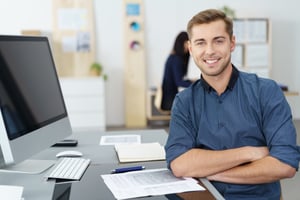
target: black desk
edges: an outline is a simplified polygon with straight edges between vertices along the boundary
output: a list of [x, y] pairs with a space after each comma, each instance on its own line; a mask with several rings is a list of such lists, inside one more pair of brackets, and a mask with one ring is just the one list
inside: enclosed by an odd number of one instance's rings
[[76, 132], [68, 138], [73, 138], [78, 140], [78, 147], [53, 147], [41, 152], [33, 157], [33, 159], [42, 159], [46, 158], [51, 160], [56, 160], [55, 156], [58, 152], [66, 150], [71, 150], [75, 149], [83, 153], [83, 157], [90, 158], [93, 164], [114, 163], [119, 163], [117, 155], [114, 146], [108, 145], [99, 145], [101, 136], [106, 135], [121, 135], [134, 134], [141, 135], [141, 143], [152, 142], [158, 142], [162, 145], [164, 145], [167, 139], [167, 133], [163, 130], [143, 130], [121, 131], [110, 131], [108, 132], [94, 131]]
[[[143, 142], [158, 142], [164, 145], [167, 138], [167, 133], [163, 130], [137, 130], [135, 131], [124, 131], [104, 132], [94, 131], [75, 133], [69, 138], [78, 139], [79, 143], [77, 147], [71, 147], [67, 148], [61, 147], [52, 147], [34, 156], [33, 159], [39, 159], [56, 160], [55, 156], [58, 152], [69, 149], [79, 150], [83, 153], [83, 157], [90, 158], [92, 161], [90, 165], [82, 178], [79, 182], [57, 183], [55, 185], [55, 181], [45, 181], [44, 174], [34, 175], [24, 174], [0, 173], [0, 184], [15, 185], [19, 185], [24, 186], [24, 192], [23, 192], [25, 200], [83, 200], [91, 200], [95, 199], [106, 200], [114, 199], [112, 194], [105, 184], [100, 174], [108, 174], [113, 169], [120, 166], [137, 165], [133, 163], [129, 164], [120, 164], [113, 146], [100, 146], [99, 144], [101, 136], [105, 135], [128, 134], [140, 134]], [[206, 191], [182, 193], [177, 195], [172, 195], [158, 196], [139, 198], [152, 200], [159, 199], [168, 199], [172, 200], [187, 199], [185, 200], [195, 199], [199, 200], [203, 199], [207, 200], [214, 199], [224, 199], [210, 183], [210, 182], [205, 179], [201, 179], [201, 184], [208, 189]], [[166, 161], [158, 161], [156, 162], [144, 162], [139, 164], [145, 165], [147, 169], [160, 168], [166, 168]]]
[[[85, 173], [82, 179], [78, 182], [73, 182], [60, 184], [56, 184], [53, 200], [81, 200], [85, 199], [92, 200], [97, 200], [101, 199], [106, 200], [113, 200], [115, 199], [111, 192], [102, 180], [101, 175], [111, 173], [109, 172], [117, 166], [114, 164], [101, 164], [97, 165], [91, 165]], [[173, 200], [177, 200], [184, 199], [189, 200], [192, 198], [200, 200], [214, 200], [216, 199], [209, 190], [204, 191], [196, 192], [189, 192], [177, 194], [170, 194], [162, 196], [143, 197], [138, 199], [142, 199], [153, 200], [158, 199], [162, 200], [166, 199]], [[157, 162], [141, 163], [144, 165], [148, 168], [146, 169], [165, 167], [165, 161]]]

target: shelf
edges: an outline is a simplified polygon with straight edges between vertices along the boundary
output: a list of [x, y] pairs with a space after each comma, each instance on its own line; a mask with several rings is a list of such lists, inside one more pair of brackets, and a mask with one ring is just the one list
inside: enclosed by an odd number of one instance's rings
[[234, 21], [234, 29], [233, 31], [236, 38], [236, 47], [232, 54], [232, 62], [239, 70], [254, 73], [261, 77], [269, 78], [272, 64], [271, 63], [271, 24], [268, 18], [235, 18]]

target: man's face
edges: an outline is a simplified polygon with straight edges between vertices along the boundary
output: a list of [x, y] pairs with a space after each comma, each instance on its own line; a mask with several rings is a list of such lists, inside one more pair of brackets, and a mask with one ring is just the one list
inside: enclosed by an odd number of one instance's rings
[[216, 21], [208, 24], [203, 24], [195, 25], [191, 30], [191, 36], [189, 46], [189, 50], [196, 64], [200, 69], [204, 77], [213, 76], [219, 76], [224, 72], [227, 67], [231, 65], [231, 53], [235, 47], [235, 38], [230, 39], [229, 35], [225, 29], [225, 23], [221, 20]]

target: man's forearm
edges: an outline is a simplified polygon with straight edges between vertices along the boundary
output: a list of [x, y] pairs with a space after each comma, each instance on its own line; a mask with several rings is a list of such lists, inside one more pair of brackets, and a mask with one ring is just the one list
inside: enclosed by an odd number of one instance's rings
[[276, 181], [285, 178], [289, 178], [295, 176], [296, 170], [290, 166], [277, 160], [277, 159], [270, 156], [261, 159], [247, 164], [235, 167], [213, 175], [206, 177], [210, 180], [225, 182], [229, 183], [242, 184], [255, 184], [266, 183]]
[[180, 176], [199, 177], [204, 177], [224, 171], [240, 165], [246, 163], [256, 160], [260, 159], [268, 155], [268, 151], [266, 147], [240, 147], [242, 148], [231, 149], [218, 151], [212, 150], [192, 149], [185, 153], [180, 156], [171, 162], [171, 168], [175, 176], [182, 177]]

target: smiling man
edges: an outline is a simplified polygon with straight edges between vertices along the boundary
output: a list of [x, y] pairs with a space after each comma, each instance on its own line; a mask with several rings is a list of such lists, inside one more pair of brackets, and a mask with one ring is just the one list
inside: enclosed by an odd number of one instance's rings
[[201, 73], [201, 78], [191, 86], [177, 95], [173, 104], [169, 136], [165, 147], [168, 166], [173, 172], [175, 176], [207, 177], [225, 198], [231, 200], [237, 199], [278, 200], [280, 196], [280, 179], [293, 177], [298, 169], [300, 157], [299, 148], [296, 143], [296, 132], [292, 120], [291, 110], [280, 88], [275, 81], [258, 77], [257, 75], [239, 71], [231, 62], [231, 53], [235, 47], [235, 39], [232, 20], [219, 10], [209, 9], [196, 14], [188, 23], [187, 30], [189, 37], [189, 51]]

